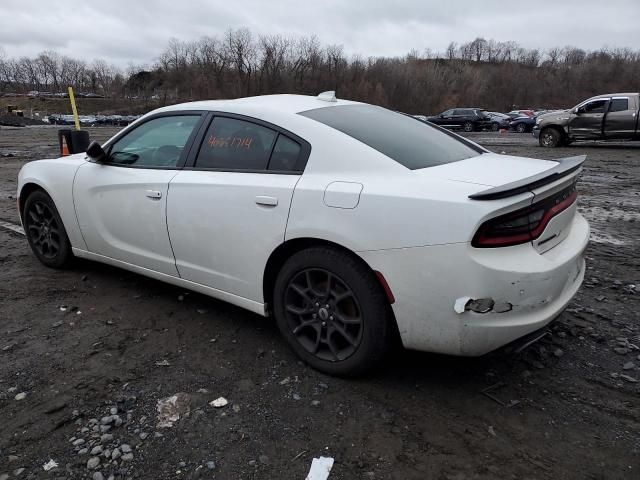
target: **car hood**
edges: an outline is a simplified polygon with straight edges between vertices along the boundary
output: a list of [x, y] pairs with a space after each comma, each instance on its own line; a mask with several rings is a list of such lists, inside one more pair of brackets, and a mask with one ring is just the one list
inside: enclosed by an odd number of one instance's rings
[[559, 110], [546, 113], [542, 115], [539, 115], [538, 118], [546, 120], [549, 119], [556, 119], [556, 117], [561, 117], [558, 119], [567, 119], [567, 115], [571, 114], [572, 113], [572, 109], [565, 109], [563, 110]]
[[456, 162], [413, 171], [426, 177], [478, 185], [489, 187], [495, 187], [535, 175], [556, 166], [557, 162], [553, 161], [536, 159], [491, 153], [487, 153]]

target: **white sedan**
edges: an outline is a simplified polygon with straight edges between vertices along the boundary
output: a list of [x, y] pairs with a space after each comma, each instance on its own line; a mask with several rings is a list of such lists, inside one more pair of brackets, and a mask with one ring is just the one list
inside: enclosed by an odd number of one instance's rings
[[556, 162], [499, 155], [461, 137], [420, 120], [376, 106], [337, 99], [330, 91], [318, 96], [279, 95], [182, 104], [161, 108], [144, 116], [103, 144], [93, 143], [86, 153], [28, 163], [20, 171], [18, 191], [20, 215], [32, 250], [45, 266], [63, 268], [74, 256], [104, 262], [233, 303], [264, 316], [273, 315], [289, 345], [304, 361], [327, 373], [343, 375], [358, 374], [378, 362], [398, 337], [406, 348], [467, 356], [479, 356], [538, 330], [558, 316], [577, 291], [585, 274], [583, 255], [589, 236], [589, 225], [576, 210], [576, 183], [584, 157], [573, 157]]

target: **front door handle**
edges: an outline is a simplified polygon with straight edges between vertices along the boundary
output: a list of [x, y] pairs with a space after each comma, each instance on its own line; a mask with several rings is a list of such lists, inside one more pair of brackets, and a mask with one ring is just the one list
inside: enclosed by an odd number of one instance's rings
[[274, 207], [278, 205], [278, 200], [276, 197], [266, 196], [256, 196], [255, 200], [256, 204], [266, 206], [270, 206]]
[[146, 190], [146, 195], [148, 198], [155, 199], [159, 199], [162, 197], [162, 193], [160, 191], [150, 190]]

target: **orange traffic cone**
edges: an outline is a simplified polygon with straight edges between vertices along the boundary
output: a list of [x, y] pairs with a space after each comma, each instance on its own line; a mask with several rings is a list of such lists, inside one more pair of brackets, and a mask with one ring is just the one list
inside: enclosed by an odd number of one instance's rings
[[66, 156], [70, 155], [69, 149], [67, 144], [65, 136], [63, 134], [62, 138], [61, 149], [61, 156]]

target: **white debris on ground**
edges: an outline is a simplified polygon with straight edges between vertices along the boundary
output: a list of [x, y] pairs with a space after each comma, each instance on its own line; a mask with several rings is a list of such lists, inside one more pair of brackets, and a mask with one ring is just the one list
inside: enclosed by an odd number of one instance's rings
[[43, 468], [45, 471], [49, 471], [53, 469], [54, 468], [58, 467], [58, 463], [52, 459], [51, 459], [43, 465]]
[[186, 393], [181, 392], [171, 396], [157, 400], [157, 428], [170, 428], [181, 418], [189, 414], [190, 410], [190, 396]]
[[317, 458], [313, 458], [310, 470], [305, 480], [324, 480], [328, 479], [330, 472], [334, 462], [334, 459], [330, 457], [321, 457]]
[[227, 399], [224, 398], [224, 397], [220, 397], [210, 402], [209, 405], [214, 407], [216, 408], [220, 408], [226, 406], [228, 403]]

